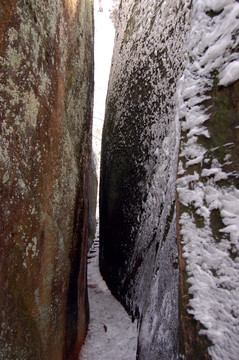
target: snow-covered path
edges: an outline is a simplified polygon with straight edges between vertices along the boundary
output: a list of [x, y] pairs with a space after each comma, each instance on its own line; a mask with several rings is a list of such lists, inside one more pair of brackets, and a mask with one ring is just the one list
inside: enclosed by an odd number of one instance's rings
[[137, 329], [137, 324], [131, 322], [131, 320], [126, 312], [119, 302], [113, 297], [99, 273], [98, 260], [99, 240], [98, 229], [96, 233], [96, 238], [88, 256], [88, 285], [90, 308], [90, 321], [88, 333], [83, 347], [78, 360], [136, 360], [136, 355]]

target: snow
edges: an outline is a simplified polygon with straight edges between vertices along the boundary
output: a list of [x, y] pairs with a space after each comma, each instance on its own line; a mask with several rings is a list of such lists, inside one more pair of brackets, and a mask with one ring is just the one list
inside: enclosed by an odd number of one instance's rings
[[[189, 305], [189, 312], [205, 327], [200, 333], [206, 335], [212, 342], [209, 352], [213, 360], [239, 360], [238, 340], [239, 336], [239, 262], [238, 258], [239, 244], [239, 192], [233, 185], [225, 187], [219, 186], [219, 181], [230, 179], [237, 174], [227, 173], [224, 167], [229, 158], [220, 163], [214, 156], [214, 149], [207, 150], [198, 139], [203, 136], [210, 143], [210, 133], [207, 125], [211, 118], [202, 103], [211, 98], [208, 94], [214, 85], [213, 73], [220, 86], [227, 86], [239, 79], [239, 63], [238, 58], [239, 2], [234, 0], [193, 0], [193, 13], [187, 10], [187, 16], [192, 16], [191, 28], [187, 49], [182, 52], [189, 55], [183, 77], [179, 69], [184, 60], [181, 54], [187, 40], [188, 20], [185, 16], [185, 23], [174, 31], [180, 45], [167, 33], [175, 22], [175, 14], [172, 10], [175, 2], [166, 1], [162, 4], [160, 17], [159, 11], [155, 12], [155, 20], [145, 42], [144, 34], [147, 29], [154, 10], [155, 1], [141, 0], [140, 5], [134, 1], [121, 1], [122, 9], [120, 16], [121, 28], [117, 30], [117, 35], [109, 87], [109, 99], [117, 104], [117, 113], [114, 122], [114, 131], [124, 128], [129, 117], [139, 128], [140, 147], [147, 150], [150, 161], [144, 162], [143, 156], [139, 161], [145, 165], [146, 176], [150, 181], [145, 181], [146, 193], [145, 200], [142, 204], [142, 211], [138, 216], [139, 224], [134, 224], [138, 232], [135, 242], [135, 252], [129, 263], [127, 270], [131, 270], [140, 254], [143, 254], [143, 260], [131, 288], [133, 299], [126, 299], [133, 310], [136, 304], [143, 315], [139, 337], [140, 346], [144, 354], [162, 344], [173, 344], [173, 331], [169, 334], [166, 314], [171, 314], [170, 323], [177, 312], [177, 294], [174, 290], [176, 282], [173, 278], [177, 273], [170, 272], [171, 256], [175, 245], [175, 215], [171, 223], [168, 238], [164, 243], [162, 234], [166, 233], [166, 226], [175, 197], [174, 190], [179, 134], [179, 121], [183, 132], [183, 147], [180, 154], [177, 187], [179, 200], [184, 206], [195, 210], [182, 213], [180, 219], [183, 253], [186, 260], [191, 299]], [[134, 108], [133, 94], [128, 91], [130, 78], [132, 82], [132, 93], [137, 84], [138, 101], [137, 105], [139, 113], [130, 118]], [[134, 31], [129, 38], [126, 29], [135, 7], [138, 7], [138, 17], [134, 17]], [[221, 225], [218, 240], [212, 230], [212, 216], [215, 212]], [[176, 82], [181, 77], [177, 87], [178, 112], [175, 120], [175, 84], [169, 85], [170, 76]], [[141, 85], [144, 80], [145, 87], [150, 81], [150, 99], [144, 96]], [[118, 132], [117, 148], [126, 147], [123, 134]], [[114, 141], [111, 137], [108, 143], [109, 152], [114, 153]], [[201, 228], [196, 223], [193, 213], [202, 217]], [[158, 243], [160, 251], [154, 251], [152, 233]], [[152, 58], [152, 53], [157, 54], [162, 62], [161, 66]], [[169, 295], [162, 286], [163, 282], [171, 286]], [[166, 96], [162, 104], [157, 101], [162, 93]], [[140, 79], [134, 69], [143, 69]], [[151, 115], [148, 108], [149, 106], [156, 123], [150, 123]], [[152, 334], [157, 334], [161, 339], [154, 340]], [[192, 171], [191, 167], [196, 165], [198, 170]], [[148, 358], [157, 358], [151, 352]], [[145, 128], [141, 132], [140, 121]], [[186, 7], [190, 2], [182, 1]], [[176, 304], [169, 303], [174, 299]], [[148, 296], [142, 296], [146, 291]], [[167, 76], [163, 76], [164, 70]]]
[[98, 262], [99, 242], [99, 236], [98, 229], [97, 227], [96, 238], [89, 253], [88, 276], [88, 287], [90, 310], [90, 322], [87, 336], [79, 356], [79, 360], [136, 360], [136, 351], [138, 331], [136, 323], [132, 323], [130, 318], [120, 303], [113, 297], [106, 284], [103, 280], [99, 272]]
[[[164, 2], [152, 0], [126, 0], [121, 2], [120, 20], [117, 31], [107, 99], [108, 103], [108, 115], [107, 120], [109, 125], [104, 142], [105, 149], [105, 173], [110, 174], [110, 169], [119, 158], [118, 154], [129, 156], [129, 168], [134, 169], [136, 176], [129, 179], [122, 177], [120, 188], [129, 193], [129, 199], [122, 197], [119, 201], [123, 206], [122, 228], [127, 222], [126, 231], [121, 246], [129, 253], [126, 264], [117, 279], [119, 293], [124, 285], [123, 295], [126, 306], [141, 319], [139, 333], [139, 358], [151, 360], [158, 359], [173, 359], [177, 358], [178, 330], [178, 279], [177, 256], [175, 203], [175, 183], [178, 153], [179, 134], [175, 116], [175, 90], [178, 80], [181, 76], [186, 53], [185, 49], [190, 20], [189, 21], [188, 1], [170, 0]], [[128, 281], [127, 290], [125, 285]], [[112, 208], [117, 204], [112, 204]]]
[[[180, 154], [180, 159], [177, 184], [179, 200], [184, 206], [193, 207], [195, 213], [201, 216], [205, 225], [201, 227], [197, 226], [193, 215], [190, 211], [184, 212], [180, 218], [183, 253], [189, 278], [191, 299], [189, 303], [190, 308], [189, 312], [206, 327], [200, 333], [206, 335], [212, 342], [209, 352], [213, 360], [239, 360], [239, 354], [238, 340], [239, 336], [239, 260], [238, 256], [239, 248], [239, 191], [233, 185], [219, 186], [218, 182], [237, 175], [232, 173], [227, 173], [223, 168], [230, 158], [229, 154], [224, 159], [225, 163], [221, 163], [212, 155], [215, 149], [211, 149], [209, 158], [208, 150], [198, 143], [198, 136], [203, 135], [210, 139], [210, 134], [207, 128], [207, 124], [210, 120], [205, 108], [197, 105], [207, 99], [206, 91], [212, 89], [213, 83], [211, 75], [214, 70], [218, 71], [219, 85], [227, 86], [239, 79], [239, 67], [238, 54], [235, 50], [239, 41], [237, 34], [239, 29], [239, 3], [233, 0], [194, 0], [193, 5], [192, 25], [188, 49], [189, 60], [180, 83], [178, 96], [181, 101], [179, 112], [182, 130], [186, 132], [187, 136]], [[220, 241], [216, 239], [211, 226], [211, 217], [212, 211], [216, 211], [221, 217], [221, 227], [219, 231], [222, 235]], [[197, 163], [199, 170], [192, 175], [188, 175], [189, 168]], [[217, 12], [216, 16], [210, 17], [206, 12], [210, 10]], [[224, 143], [224, 147], [233, 145]]]
[[234, 0], [205, 0], [205, 4], [208, 9], [212, 9], [213, 11], [218, 12], [222, 10], [226, 5], [234, 3]]
[[220, 80], [219, 84], [225, 86], [227, 86], [232, 83], [239, 79], [239, 61], [235, 61], [231, 63], [221, 72], [220, 76]]

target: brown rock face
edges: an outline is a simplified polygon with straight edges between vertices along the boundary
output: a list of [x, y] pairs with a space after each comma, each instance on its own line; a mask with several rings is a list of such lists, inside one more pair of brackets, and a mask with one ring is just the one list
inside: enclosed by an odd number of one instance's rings
[[90, 135], [91, 131], [93, 81], [93, 34], [92, 5], [90, 1], [62, 0], [43, 1], [31, 0], [14, 0], [10, 2], [3, 0], [0, 4], [0, 205], [0, 360], [76, 359], [85, 335], [88, 321], [88, 306], [86, 286], [86, 263], [88, 220], [88, 196], [89, 160], [91, 156]]

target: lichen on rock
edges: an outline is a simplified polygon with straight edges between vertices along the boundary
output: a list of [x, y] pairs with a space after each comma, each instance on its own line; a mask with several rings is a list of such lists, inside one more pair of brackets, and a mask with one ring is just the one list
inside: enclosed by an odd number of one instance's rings
[[1, 215], [0, 219], [1, 237], [1, 296], [1, 322], [0, 358], [5, 360], [16, 359], [75, 359], [86, 332], [88, 312], [85, 269], [86, 265], [88, 215], [88, 192], [89, 160], [91, 156], [91, 128], [93, 85], [93, 30], [92, 5], [90, 1], [55, 1], [16, 0], [11, 2], [1, 1], [0, 10], [1, 36], [0, 41], [0, 85], [1, 146], [0, 157], [1, 191]]

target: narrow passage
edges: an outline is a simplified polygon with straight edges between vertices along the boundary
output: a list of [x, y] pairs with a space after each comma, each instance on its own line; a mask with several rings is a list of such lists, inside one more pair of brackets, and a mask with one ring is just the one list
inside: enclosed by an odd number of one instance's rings
[[[98, 263], [99, 261], [99, 229], [97, 228], [94, 242], [88, 254], [88, 287], [90, 311], [90, 320], [89, 327], [86, 339], [79, 356], [79, 360], [136, 360], [137, 331], [137, 323], [132, 323], [129, 316], [119, 302], [114, 298], [100, 275]], [[94, 111], [93, 138], [93, 148], [98, 160], [98, 172], [99, 168], [101, 145], [101, 136], [105, 106], [105, 102], [114, 38], [114, 27], [112, 22], [109, 17], [110, 13], [109, 10], [112, 6], [113, 0], [100, 0], [95, 2], [95, 88]]]
[[78, 360], [136, 360], [137, 326], [136, 322], [132, 323], [130, 318], [125, 310], [121, 305], [112, 295], [101, 276], [99, 270], [98, 262], [99, 256], [99, 231], [97, 226], [96, 237], [88, 255], [88, 286], [90, 309], [90, 322], [87, 336]]

